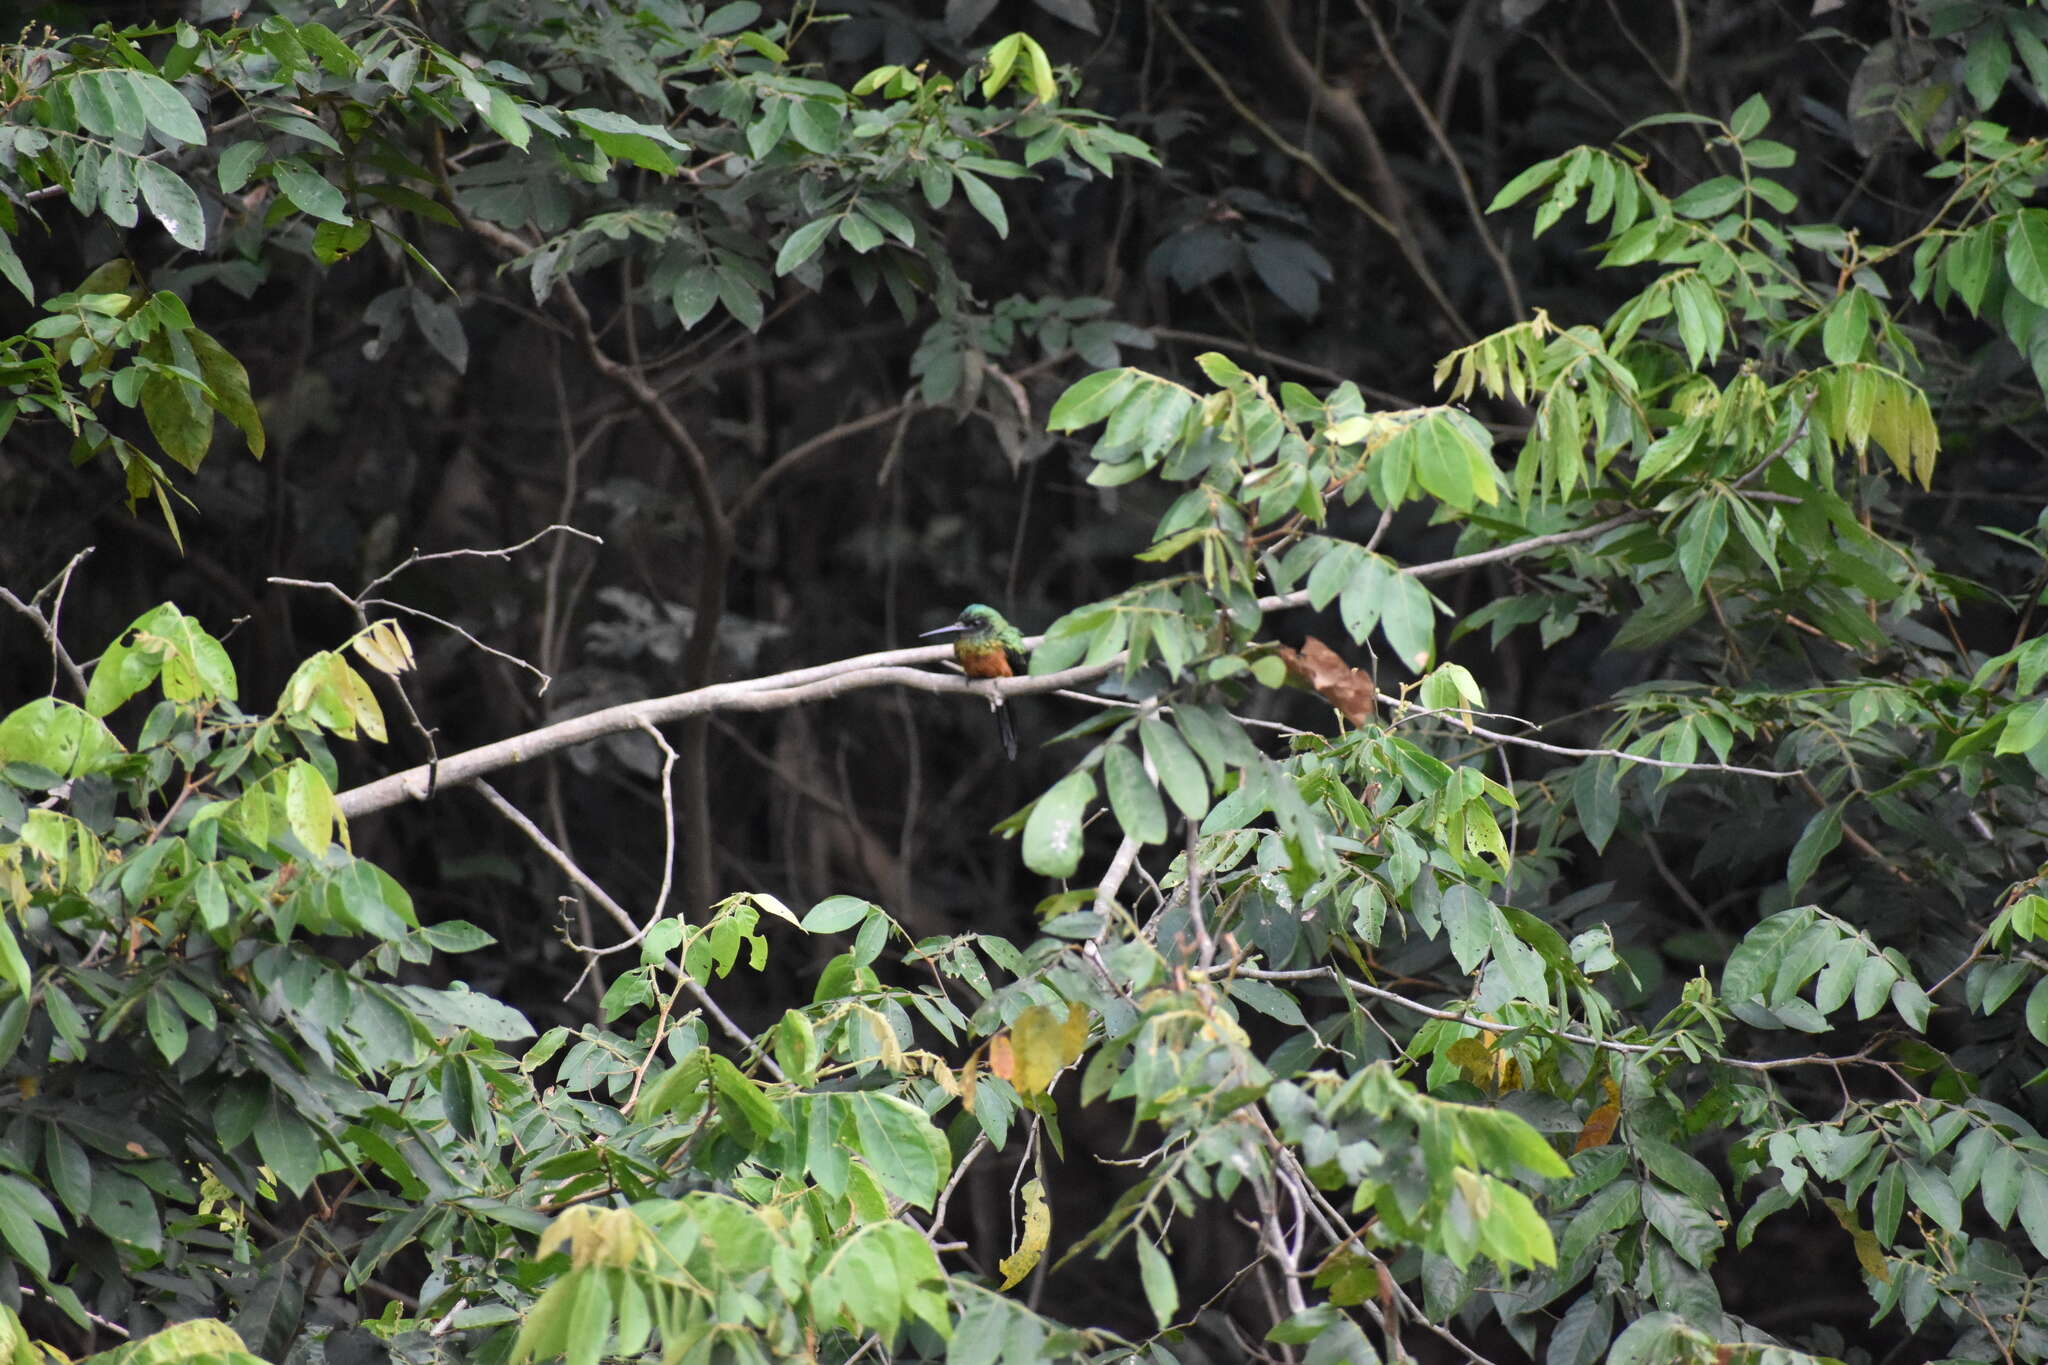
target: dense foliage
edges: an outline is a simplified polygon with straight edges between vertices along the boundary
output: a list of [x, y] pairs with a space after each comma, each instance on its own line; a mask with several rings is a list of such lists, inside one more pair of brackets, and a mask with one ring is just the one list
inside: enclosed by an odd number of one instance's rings
[[[5, 1355], [209, 1362], [1258, 1358], [1305, 1361], [2044, 1360], [2048, 1029], [2048, 697], [2048, 514], [2035, 461], [2048, 359], [2044, 145], [2018, 124], [2048, 95], [2048, 14], [2013, 1], [1934, 0], [1754, 25], [1719, 3], [1327, 7], [959, 3], [922, 22], [884, 6], [482, 4], [451, 11], [304, 4], [29, 35], [0, 58], [1, 273], [23, 302], [4, 347], [6, 708], [0, 727], [0, 1324]], [[1034, 624], [1029, 678], [973, 684], [932, 669], [945, 647], [886, 649], [977, 597]], [[993, 690], [1046, 742], [1013, 769], [981, 730]]]

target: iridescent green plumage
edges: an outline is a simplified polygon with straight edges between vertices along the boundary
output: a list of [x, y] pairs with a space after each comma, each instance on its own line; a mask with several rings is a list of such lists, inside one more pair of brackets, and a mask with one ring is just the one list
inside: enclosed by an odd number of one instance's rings
[[[996, 678], [1016, 676], [1024, 672], [1026, 661], [1023, 634], [991, 607], [978, 603], [967, 606], [953, 624], [923, 633], [921, 638], [947, 634], [955, 635], [954, 653], [964, 672], [971, 678]], [[999, 696], [991, 698], [1006, 756], [1014, 760], [1017, 752], [1017, 740], [1013, 720]]]

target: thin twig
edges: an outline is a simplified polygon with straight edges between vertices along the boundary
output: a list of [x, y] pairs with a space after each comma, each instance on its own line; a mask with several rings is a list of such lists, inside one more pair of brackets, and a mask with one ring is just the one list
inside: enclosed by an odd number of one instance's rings
[[[83, 672], [62, 645], [59, 629], [63, 598], [73, 572], [80, 563], [94, 552], [94, 547], [87, 547], [75, 553], [56, 578], [25, 603], [6, 588], [0, 588], [0, 600], [27, 617], [38, 627], [52, 653], [52, 671], [49, 695], [54, 696], [60, 669], [69, 677], [82, 700], [88, 692], [89, 684]], [[47, 618], [36, 604], [55, 588], [55, 602]]]
[[[1409, 231], [1334, 174], [1314, 153], [1289, 141], [1242, 99], [1237, 90], [1237, 83], [1211, 63], [1190, 38], [1171, 18], [1162, 0], [1153, 0], [1152, 12], [1240, 118], [1261, 134], [1276, 150], [1310, 168], [1325, 185], [1394, 242], [1400, 254], [1463, 343], [1476, 340], [1478, 336], [1455, 307]], [[1315, 81], [1313, 92], [1327, 97], [1331, 94], [1328, 86]]]
[[[467, 784], [475, 787], [486, 799], [580, 887], [638, 943], [648, 928], [636, 924], [626, 910], [567, 856], [524, 813], [480, 779], [471, 779]], [[784, 1079], [781, 1070], [759, 1042], [740, 1028], [704, 990], [700, 984], [670, 961], [663, 968], [681, 979], [686, 990], [727, 1036], [747, 1050], [777, 1082]]]
[[[1461, 1024], [1498, 1034], [1511, 1027], [1496, 1019], [1481, 1018], [1463, 1012], [1438, 1009], [1356, 979], [1343, 976], [1334, 968], [1273, 970], [1239, 967], [1232, 974], [1261, 981], [1328, 979], [1342, 984], [1346, 989], [1430, 1018]], [[1734, 1068], [1756, 1072], [1767, 1072], [1810, 1066], [1877, 1065], [1866, 1052], [1833, 1056], [1818, 1054], [1758, 1061], [1716, 1056], [1712, 1061]], [[1558, 1029], [1527, 1026], [1554, 1039], [1628, 1055], [1659, 1055], [1673, 1052], [1673, 1043], [1631, 1044]]]
[[1683, 771], [1715, 772], [1780, 779], [1801, 778], [1804, 770], [1771, 770], [1730, 764], [1689, 762], [1659, 759], [1611, 748], [1575, 748], [1493, 731], [1466, 721], [1462, 712], [1448, 712], [1426, 708], [1401, 698], [1381, 694], [1381, 700], [1410, 713], [1407, 718], [1420, 718], [1442, 714], [1457, 714], [1459, 726], [1474, 735], [1496, 743], [1517, 745], [1560, 756], [1576, 758], [1607, 758], [1656, 768]]
[[1516, 272], [1486, 224], [1485, 211], [1478, 199], [1472, 180], [1445, 130], [1427, 100], [1408, 75], [1372, 6], [1365, 0], [1353, 0], [1368, 24], [1385, 63], [1396, 79], [1453, 173], [1473, 228], [1494, 266], [1506, 296], [1508, 317], [1520, 319], [1525, 312]]

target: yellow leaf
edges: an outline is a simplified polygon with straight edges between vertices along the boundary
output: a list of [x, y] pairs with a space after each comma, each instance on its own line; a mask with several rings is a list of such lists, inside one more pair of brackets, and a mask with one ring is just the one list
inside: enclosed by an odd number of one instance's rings
[[1822, 1201], [1834, 1214], [1839, 1224], [1851, 1234], [1858, 1262], [1865, 1273], [1883, 1283], [1890, 1283], [1891, 1274], [1879, 1240], [1872, 1230], [1862, 1227], [1853, 1207], [1838, 1199], [1827, 1197]]
[[1008, 1290], [1021, 1282], [1037, 1265], [1049, 1243], [1051, 1216], [1045, 1199], [1042, 1181], [1034, 1178], [1026, 1183], [1021, 1192], [1024, 1204], [1024, 1225], [1016, 1250], [998, 1263], [1005, 1277], [1001, 1289]]
[[566, 1246], [574, 1267], [581, 1268], [594, 1265], [621, 1269], [653, 1258], [654, 1242], [650, 1229], [629, 1209], [606, 1209], [585, 1205], [572, 1208], [556, 1218], [542, 1235], [536, 1254], [541, 1259]]
[[[1078, 1059], [1087, 1041], [1088, 1013], [1080, 1004], [1070, 1004], [1065, 1019], [1058, 1018], [1048, 1006], [1034, 1005], [1023, 1012], [1009, 1030], [1013, 1073], [1009, 1078], [1021, 1095], [1044, 1094], [1062, 1069]], [[991, 1065], [998, 1065], [992, 1047]]]
[[372, 624], [368, 631], [356, 637], [351, 643], [360, 658], [379, 671], [395, 677], [416, 667], [411, 645], [399, 625], [392, 620], [381, 620]]

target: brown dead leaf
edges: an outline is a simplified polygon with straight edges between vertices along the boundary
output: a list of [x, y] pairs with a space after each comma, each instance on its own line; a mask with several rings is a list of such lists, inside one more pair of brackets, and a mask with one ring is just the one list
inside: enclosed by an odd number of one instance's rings
[[1351, 666], [1335, 651], [1314, 636], [1308, 636], [1299, 651], [1281, 645], [1278, 652], [1289, 673], [1332, 705], [1354, 726], [1362, 726], [1373, 718], [1378, 694], [1371, 676], [1363, 670]]
[[1620, 1117], [1620, 1108], [1612, 1103], [1604, 1103], [1596, 1108], [1589, 1114], [1575, 1143], [1574, 1153], [1605, 1145], [1611, 1140]]

